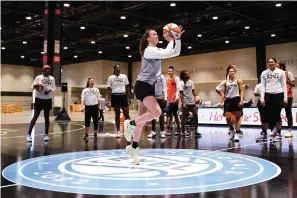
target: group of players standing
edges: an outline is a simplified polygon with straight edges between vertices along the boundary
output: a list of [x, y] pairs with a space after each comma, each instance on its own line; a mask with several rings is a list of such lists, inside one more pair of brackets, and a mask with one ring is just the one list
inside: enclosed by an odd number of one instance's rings
[[[157, 134], [155, 128], [157, 118], [160, 122], [160, 137], [164, 138], [172, 135], [171, 126], [173, 116], [175, 119], [177, 129], [174, 135], [181, 135], [188, 138], [191, 134], [185, 130], [186, 122], [190, 111], [193, 115], [195, 128], [194, 135], [198, 137], [202, 135], [198, 131], [198, 109], [195, 103], [196, 94], [194, 84], [190, 79], [190, 74], [186, 71], [181, 71], [180, 77], [176, 77], [173, 65], [168, 68], [168, 78], [161, 74], [161, 59], [179, 56], [181, 43], [180, 38], [182, 33], [174, 40], [169, 37], [163, 37], [169, 42], [166, 49], [157, 48], [158, 36], [154, 30], [149, 30], [144, 35], [141, 42], [140, 47], [142, 58], [142, 67], [137, 79], [135, 86], [135, 93], [139, 103], [139, 117], [131, 121], [129, 114], [129, 106], [131, 103], [131, 96], [128, 79], [126, 75], [120, 73], [120, 66], [115, 64], [113, 75], [109, 76], [107, 84], [108, 89], [107, 94], [107, 102], [106, 107], [114, 107], [117, 137], [125, 136], [128, 141], [133, 138], [133, 145], [127, 148], [128, 152], [135, 152], [132, 148], [137, 149], [139, 140], [135, 143], [134, 132], [143, 128], [144, 124], [148, 121], [152, 121], [152, 130], [147, 138], [154, 138]], [[295, 85], [292, 73], [287, 71], [284, 63], [277, 64], [275, 58], [269, 58], [267, 62], [268, 66], [266, 70], [261, 73], [261, 83], [256, 86], [254, 93], [259, 99], [257, 104], [261, 116], [262, 126], [262, 130], [260, 136], [256, 141], [263, 141], [267, 140], [267, 130], [269, 125], [272, 131], [270, 135], [273, 141], [281, 141], [281, 132], [282, 124], [280, 114], [283, 107], [285, 107], [289, 130], [285, 137], [292, 137], [292, 113], [291, 111], [293, 98], [292, 89]], [[221, 96], [221, 106], [224, 110], [224, 114], [229, 128], [229, 135], [231, 140], [239, 141], [239, 137], [244, 135], [240, 129], [242, 116], [244, 89], [248, 88], [241, 79], [236, 78], [237, 65], [229, 65], [227, 69], [226, 79], [217, 86], [216, 90]], [[48, 142], [49, 117], [49, 113], [51, 109], [51, 100], [52, 92], [55, 91], [55, 79], [49, 75], [51, 68], [47, 65], [43, 67], [43, 74], [36, 77], [33, 83], [32, 88], [37, 90], [34, 114], [30, 124], [27, 141], [32, 141], [31, 132], [39, 115], [41, 110], [44, 110], [45, 122], [45, 133], [44, 140]], [[81, 107], [85, 114], [85, 133], [84, 138], [88, 138], [88, 129], [90, 125], [91, 118], [93, 119], [95, 132], [93, 137], [97, 138], [98, 122], [98, 115], [99, 109], [105, 108], [100, 106], [100, 93], [99, 89], [94, 87], [95, 83], [93, 78], [89, 78], [86, 87], [82, 92], [81, 99]], [[120, 120], [121, 108], [126, 120], [124, 124], [124, 132], [120, 132]], [[179, 107], [181, 103], [181, 125], [178, 113]], [[168, 118], [166, 126], [164, 120], [164, 115], [165, 111]], [[136, 135], [139, 136], [140, 132]]]

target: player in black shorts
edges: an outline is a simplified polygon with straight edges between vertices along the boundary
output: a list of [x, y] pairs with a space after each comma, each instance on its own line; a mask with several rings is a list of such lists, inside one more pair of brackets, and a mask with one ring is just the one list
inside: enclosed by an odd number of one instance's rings
[[55, 91], [56, 87], [55, 82], [55, 78], [52, 76], [50, 76], [51, 69], [49, 65], [45, 65], [42, 69], [42, 74], [37, 76], [34, 81], [31, 88], [36, 90], [36, 96], [34, 106], [34, 114], [29, 127], [28, 134], [26, 138], [28, 142], [32, 142], [32, 135], [31, 135], [33, 127], [34, 127], [37, 120], [42, 110], [44, 111], [45, 126], [45, 130], [44, 141], [49, 141], [48, 132], [49, 132], [50, 118], [49, 120], [50, 111], [52, 108], [52, 93]]
[[116, 125], [117, 133], [116, 137], [119, 138], [123, 136], [123, 132], [120, 131], [120, 110], [122, 109], [125, 119], [125, 120], [129, 120], [130, 119], [129, 112], [129, 106], [131, 103], [131, 97], [130, 93], [129, 82], [127, 76], [124, 74], [120, 74], [120, 67], [119, 65], [115, 65], [113, 75], [109, 76], [107, 84], [108, 89], [107, 92], [107, 104], [108, 108], [113, 107], [115, 112], [115, 121]]

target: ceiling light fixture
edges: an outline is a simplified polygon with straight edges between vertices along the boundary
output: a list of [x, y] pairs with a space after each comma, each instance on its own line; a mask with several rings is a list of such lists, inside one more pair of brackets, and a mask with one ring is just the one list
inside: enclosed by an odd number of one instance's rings
[[33, 18], [29, 16], [28, 17], [27, 15], [26, 20], [31, 20]]
[[281, 3], [277, 3], [276, 6], [277, 7], [281, 7], [283, 5]]
[[130, 49], [130, 47], [128, 46], [126, 46], [126, 49]]
[[68, 3], [64, 3], [64, 7], [70, 7], [70, 4]]
[[176, 3], [171, 3], [170, 5], [171, 7], [175, 7], [176, 5]]
[[95, 41], [91, 41], [91, 44], [95, 44]]
[[202, 35], [200, 34], [198, 34], [197, 37], [202, 37]]
[[250, 27], [249, 26], [245, 26], [245, 29], [250, 29]]
[[83, 26], [81, 26], [80, 29], [84, 30], [86, 28]]
[[227, 40], [224, 42], [227, 44], [230, 42]]
[[66, 46], [63, 48], [66, 50], [69, 48]]
[[125, 16], [121, 16], [121, 17], [119, 18], [123, 20], [127, 18]]
[[41, 54], [44, 54], [44, 52], [41, 52]]
[[131, 56], [133, 55], [128, 55], [129, 58], [133, 57]]
[[78, 58], [78, 56], [74, 55], [74, 58]]
[[129, 36], [126, 34], [124, 34], [124, 37], [127, 38]]
[[275, 34], [271, 34], [271, 37], [275, 37], [276, 35]]
[[25, 41], [23, 41], [23, 44], [27, 44], [27, 42]]
[[188, 46], [188, 49], [192, 49], [192, 47], [190, 46]]
[[1, 49], [5, 50], [6, 48], [5, 47], [1, 47]]
[[21, 57], [22, 59], [26, 57], [22, 55]]
[[104, 52], [100, 51], [97, 53], [101, 54]]
[[215, 16], [214, 15], [213, 20], [217, 20], [218, 18], [219, 17]]

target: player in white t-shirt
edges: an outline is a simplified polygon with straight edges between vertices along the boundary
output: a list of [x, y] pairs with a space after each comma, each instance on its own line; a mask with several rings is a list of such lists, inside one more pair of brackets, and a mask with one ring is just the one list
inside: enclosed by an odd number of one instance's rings
[[129, 111], [129, 106], [131, 103], [131, 97], [128, 78], [125, 74], [121, 74], [120, 71], [120, 67], [119, 65], [115, 65], [113, 75], [109, 76], [107, 83], [107, 104], [108, 108], [113, 107], [115, 112], [115, 121], [117, 132], [117, 133], [116, 137], [119, 138], [125, 135], [120, 130], [120, 114], [121, 114], [120, 110], [122, 109], [125, 119], [126, 120], [130, 120]]
[[32, 140], [31, 132], [42, 110], [44, 111], [45, 125], [45, 130], [44, 141], [48, 141], [49, 139], [48, 134], [50, 122], [49, 115], [50, 115], [50, 111], [52, 108], [52, 93], [55, 91], [56, 87], [55, 82], [55, 78], [52, 76], [50, 76], [51, 68], [49, 65], [45, 65], [42, 69], [42, 74], [37, 76], [34, 81], [31, 87], [31, 88], [36, 90], [35, 93], [36, 93], [35, 97], [34, 108], [34, 114], [32, 119], [30, 123], [28, 134], [26, 138], [28, 142], [31, 142]]
[[180, 94], [182, 105], [182, 111], [181, 128], [182, 132], [181, 135], [187, 137], [190, 135], [186, 130], [185, 127], [186, 121], [189, 116], [189, 112], [191, 111], [193, 115], [194, 118], [195, 132], [194, 131], [195, 136], [201, 136], [201, 135], [198, 131], [198, 109], [195, 103], [195, 98], [196, 96], [194, 84], [192, 80], [190, 80], [190, 76], [189, 72], [185, 71], [181, 71], [180, 76]]
[[88, 133], [90, 125], [91, 119], [92, 118], [93, 119], [94, 129], [94, 138], [96, 139], [98, 138], [97, 134], [98, 128], [98, 119], [100, 100], [100, 93], [99, 89], [94, 87], [95, 83], [94, 79], [92, 78], [88, 78], [86, 88], [83, 89], [81, 96], [81, 108], [84, 113], [85, 113], [85, 132], [84, 139], [86, 140], [88, 137]]
[[267, 141], [267, 129], [269, 123], [276, 123], [277, 132], [276, 132], [275, 136], [271, 141], [277, 142], [281, 141], [282, 137], [281, 136], [282, 121], [281, 120], [281, 109], [284, 107], [282, 106], [287, 104], [287, 89], [285, 72], [277, 68], [276, 67], [276, 58], [269, 58], [267, 62], [268, 62], [268, 69], [262, 72], [261, 77], [261, 95], [260, 99], [261, 101], [261, 105], [264, 106], [264, 114], [262, 122], [262, 130], [261, 135], [257, 138], [256, 142], [263, 141]]

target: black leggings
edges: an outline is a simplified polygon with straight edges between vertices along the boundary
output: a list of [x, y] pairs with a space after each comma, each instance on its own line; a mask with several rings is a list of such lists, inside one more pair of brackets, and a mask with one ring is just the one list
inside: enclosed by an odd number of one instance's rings
[[[162, 113], [159, 118], [160, 128], [161, 131], [164, 131], [164, 110], [166, 106], [166, 101], [162, 99], [157, 99], [157, 101], [162, 111]], [[152, 122], [152, 131], [155, 131], [156, 121], [156, 119], [153, 119]]]
[[273, 124], [281, 122], [281, 112], [283, 105], [284, 93], [274, 94], [265, 93], [265, 98], [264, 115], [262, 123]]
[[[37, 120], [39, 116], [42, 109], [40, 109], [34, 108], [34, 114], [32, 119], [31, 120], [28, 133], [30, 135], [34, 126], [35, 126]], [[44, 111], [45, 127], [45, 134], [47, 134], [48, 136], [48, 134], [50, 123], [49, 114], [50, 116], [50, 109], [46, 109], [45, 107]]]
[[197, 109], [196, 105], [187, 105], [187, 108], [183, 107], [182, 119], [181, 123], [182, 122], [181, 126], [182, 128], [182, 132], [185, 132], [185, 127], [187, 118], [188, 118], [190, 110], [192, 112], [194, 119], [194, 123], [195, 129], [197, 132], [198, 126], [198, 107]]
[[95, 132], [98, 128], [98, 114], [99, 114], [98, 112], [99, 108], [98, 110], [98, 105], [94, 105], [88, 106], [86, 104], [85, 109], [85, 127], [88, 128], [90, 127], [91, 118], [92, 116], [94, 127]]
[[99, 116], [98, 120], [101, 121], [105, 122], [104, 121], [104, 114], [102, 109], [100, 109], [99, 112]]
[[291, 128], [293, 125], [292, 110], [292, 108], [293, 98], [288, 98], [288, 103], [285, 107], [286, 116], [288, 121], [288, 128]]

